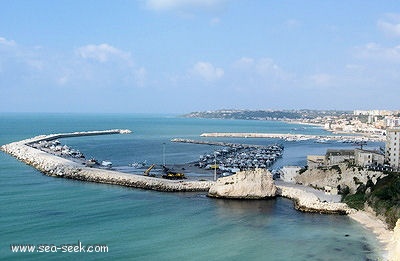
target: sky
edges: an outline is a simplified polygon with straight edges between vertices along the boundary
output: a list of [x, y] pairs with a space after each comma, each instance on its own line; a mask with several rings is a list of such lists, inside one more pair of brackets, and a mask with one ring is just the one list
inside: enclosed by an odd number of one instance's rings
[[179, 113], [223, 109], [322, 109], [327, 110], [381, 109], [400, 110], [400, 3], [396, 0], [375, 1], [371, 0], [279, 0], [108, 0], [38, 0], [34, 1], [12, 0], [0, 0], [0, 112], [71, 112], [142, 113]]

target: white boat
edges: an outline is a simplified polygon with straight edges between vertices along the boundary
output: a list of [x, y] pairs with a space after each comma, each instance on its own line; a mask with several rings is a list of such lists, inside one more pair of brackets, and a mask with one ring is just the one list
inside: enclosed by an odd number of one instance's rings
[[105, 167], [111, 168], [112, 164], [112, 162], [110, 161], [102, 161], [101, 165]]

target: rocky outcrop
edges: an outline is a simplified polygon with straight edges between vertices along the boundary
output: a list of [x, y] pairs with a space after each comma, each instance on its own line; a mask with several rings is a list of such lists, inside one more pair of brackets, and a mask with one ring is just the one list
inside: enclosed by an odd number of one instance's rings
[[275, 197], [276, 193], [276, 187], [273, 181], [272, 174], [268, 170], [262, 169], [257, 169], [253, 171], [252, 170], [239, 172], [234, 175], [226, 177], [219, 178], [216, 183], [211, 186], [207, 196], [218, 198], [245, 199], [262, 199], [271, 197]]
[[314, 194], [306, 191], [302, 189], [289, 186], [278, 185], [277, 195], [284, 197], [289, 198], [294, 200], [295, 208], [298, 210], [305, 212], [311, 212], [329, 214], [347, 214], [351, 213], [355, 211], [347, 206], [348, 205], [344, 203], [332, 202], [328, 202], [322, 201]]
[[345, 163], [329, 167], [310, 169], [295, 177], [296, 182], [303, 185], [321, 188], [328, 186], [335, 188], [339, 187], [343, 188], [347, 186], [350, 190], [349, 192], [352, 194], [356, 192], [357, 188], [362, 184], [366, 185], [369, 180], [374, 184], [376, 183], [378, 178], [384, 176], [383, 172], [362, 170], [357, 167], [348, 167]]
[[[42, 140], [47, 140], [56, 139], [62, 137], [66, 137], [92, 135], [97, 135], [91, 131], [90, 133], [84, 133], [62, 134], [41, 136], [1, 146], [1, 150], [15, 157], [21, 161], [37, 169], [46, 175], [85, 181], [110, 184], [162, 191], [207, 191], [213, 182], [211, 181], [182, 181], [168, 180], [144, 176], [140, 175], [128, 174], [110, 170], [95, 168], [90, 168], [83, 165], [55, 155], [39, 150], [27, 145], [28, 144]], [[99, 135], [109, 134], [101, 131]]]
[[389, 251], [388, 260], [391, 261], [399, 261], [400, 259], [400, 218], [397, 222], [393, 232], [393, 238], [391, 243], [389, 246]]

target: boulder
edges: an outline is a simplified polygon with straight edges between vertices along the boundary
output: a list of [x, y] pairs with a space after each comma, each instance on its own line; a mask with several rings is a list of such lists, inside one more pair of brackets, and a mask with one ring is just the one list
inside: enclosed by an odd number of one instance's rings
[[219, 178], [210, 188], [208, 194], [209, 197], [221, 198], [242, 199], [262, 199], [271, 197], [275, 197], [277, 189], [275, 185], [273, 180], [272, 175], [268, 170], [262, 169], [257, 169], [255, 170], [251, 170], [239, 172], [231, 176]]

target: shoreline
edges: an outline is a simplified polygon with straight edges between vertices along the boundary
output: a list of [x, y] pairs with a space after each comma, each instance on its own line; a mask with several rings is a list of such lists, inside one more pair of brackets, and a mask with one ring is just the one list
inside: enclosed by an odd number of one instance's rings
[[[58, 134], [43, 135], [7, 144], [0, 147], [1, 150], [10, 155], [42, 172], [44, 175], [99, 183], [110, 184], [167, 192], [194, 192], [198, 191], [203, 192], [208, 191], [210, 187], [215, 182], [210, 180], [196, 181], [168, 180], [140, 175], [123, 173], [118, 171], [87, 167], [71, 160], [39, 150], [28, 145], [35, 142], [46, 140], [48, 141], [64, 137], [72, 137], [93, 135], [120, 134], [130, 133], [130, 130], [112, 130], [108, 131], [69, 133]], [[387, 257], [393, 232], [387, 229], [387, 226], [375, 216], [364, 211], [357, 211], [348, 207], [345, 203], [337, 202], [337, 200], [331, 200], [312, 190], [304, 187], [282, 182], [275, 182], [278, 189], [277, 196], [289, 198], [293, 200], [296, 209], [305, 212], [314, 212], [326, 214], [338, 214], [347, 215], [354, 220], [358, 222], [375, 234], [377, 238], [385, 248], [384, 256], [387, 260]]]
[[380, 220], [373, 214], [369, 212], [361, 210], [348, 214], [349, 218], [359, 223], [366, 229], [372, 232], [383, 247], [381, 255], [383, 255], [384, 260], [388, 260], [388, 257], [393, 238], [393, 231], [389, 230], [384, 222]]

